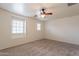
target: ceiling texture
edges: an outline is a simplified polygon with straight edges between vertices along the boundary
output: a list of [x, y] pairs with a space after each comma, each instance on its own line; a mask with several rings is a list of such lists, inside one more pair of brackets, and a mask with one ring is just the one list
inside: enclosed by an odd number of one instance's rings
[[67, 3], [0, 3], [0, 8], [7, 10], [11, 12], [12, 12], [25, 16], [34, 17], [32, 16], [37, 15], [42, 8], [46, 8], [47, 11], [45, 12], [51, 12], [54, 14], [51, 16], [49, 16], [45, 19], [51, 19], [49, 18], [55, 19], [65, 17], [77, 15], [79, 14], [79, 4], [75, 4], [70, 6], [69, 7]]

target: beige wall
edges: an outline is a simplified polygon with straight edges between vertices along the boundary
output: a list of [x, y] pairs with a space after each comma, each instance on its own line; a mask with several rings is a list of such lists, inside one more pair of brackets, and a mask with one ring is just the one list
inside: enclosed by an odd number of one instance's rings
[[[43, 33], [44, 29], [44, 23], [41, 21], [35, 19], [29, 18], [28, 17], [27, 24], [27, 33], [28, 37], [27, 37], [29, 41], [32, 41], [37, 40], [45, 38], [44, 37], [43, 34], [44, 36], [44, 31]], [[37, 25], [37, 23], [40, 23], [41, 25], [41, 31], [37, 31], [37, 27], [36, 29]]]
[[[0, 10], [0, 49], [4, 49], [10, 47], [22, 44], [33, 41], [41, 39], [43, 39], [43, 22], [41, 22], [37, 20], [31, 18], [23, 17], [18, 15], [14, 15], [14, 14], [8, 12], [1, 9]], [[12, 16], [16, 16], [22, 19], [26, 19], [26, 34], [22, 34], [24, 35], [20, 38], [16, 39], [11, 38], [14, 36], [11, 32], [11, 28]], [[36, 23], [39, 22], [40, 22], [42, 26], [42, 30], [40, 31], [36, 31]], [[17, 34], [17, 36], [18, 36], [18, 35]]]
[[55, 40], [59, 41], [66, 42], [74, 44], [78, 44], [79, 46], [79, 15], [77, 16], [67, 17], [59, 19], [53, 19], [46, 21], [45, 26], [45, 31], [46, 29], [45, 34], [46, 32], [45, 38], [48, 39]]

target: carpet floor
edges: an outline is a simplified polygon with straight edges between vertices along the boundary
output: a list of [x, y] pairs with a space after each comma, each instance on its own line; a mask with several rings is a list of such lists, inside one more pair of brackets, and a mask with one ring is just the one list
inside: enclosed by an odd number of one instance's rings
[[66, 43], [52, 40], [42, 39], [44, 40], [39, 40], [29, 43], [28, 43], [14, 47], [6, 49], [0, 51], [0, 56], [79, 56], [79, 46], [77, 45]]

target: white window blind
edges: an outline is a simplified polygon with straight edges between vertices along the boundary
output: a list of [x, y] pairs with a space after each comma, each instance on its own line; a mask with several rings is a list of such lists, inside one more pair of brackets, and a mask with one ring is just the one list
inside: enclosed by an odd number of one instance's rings
[[16, 33], [14, 34], [19, 33], [25, 33], [26, 31], [26, 22], [24, 20], [14, 19], [12, 21], [12, 33]]
[[40, 31], [41, 29], [41, 24], [39, 23], [37, 23], [37, 30]]

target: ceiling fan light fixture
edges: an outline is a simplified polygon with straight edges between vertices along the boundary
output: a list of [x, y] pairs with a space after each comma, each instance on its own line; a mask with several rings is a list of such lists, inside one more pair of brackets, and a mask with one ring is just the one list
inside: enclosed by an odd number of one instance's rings
[[41, 17], [44, 18], [45, 18], [46, 15], [42, 14], [41, 13]]

